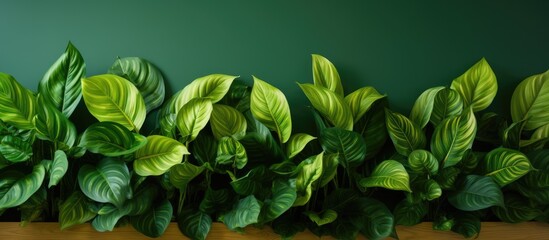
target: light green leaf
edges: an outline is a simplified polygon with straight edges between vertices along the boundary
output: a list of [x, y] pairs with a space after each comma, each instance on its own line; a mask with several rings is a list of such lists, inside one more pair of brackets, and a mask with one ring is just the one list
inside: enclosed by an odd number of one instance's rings
[[537, 128], [531, 136], [529, 140], [520, 140], [520, 147], [524, 147], [541, 141], [546, 140], [549, 138], [549, 124], [546, 124], [542, 126], [538, 128]]
[[438, 174], [439, 165], [438, 161], [433, 154], [425, 150], [420, 149], [418, 150], [412, 151], [408, 157], [408, 163], [411, 170], [416, 173], [434, 175]]
[[61, 144], [60, 149], [67, 150], [74, 146], [77, 136], [77, 130], [73, 123], [61, 112], [53, 106], [46, 102], [44, 97], [41, 93], [37, 98], [37, 115], [33, 118], [33, 122], [38, 138], [39, 138]]
[[377, 100], [384, 98], [385, 96], [378, 93], [377, 90], [372, 87], [363, 87], [351, 93], [344, 98], [345, 101], [350, 108], [354, 119], [354, 123], [357, 123]]
[[30, 143], [25, 141], [19, 137], [14, 136], [10, 135], [4, 135], [0, 140], [0, 153], [4, 159], [12, 163], [23, 162], [29, 159], [33, 155], [32, 146]]
[[293, 206], [297, 196], [295, 185], [295, 182], [291, 181], [276, 180], [272, 183], [272, 187], [271, 189], [272, 195], [270, 199], [265, 201], [261, 214], [266, 215], [262, 218], [262, 222], [269, 222], [277, 218]]
[[309, 211], [308, 211], [304, 213], [310, 220], [317, 224], [317, 226], [320, 226], [331, 223], [337, 219], [338, 215], [336, 211], [329, 209], [325, 209], [327, 210], [323, 210], [321, 213], [317, 213]]
[[319, 86], [326, 88], [340, 96], [344, 96], [344, 91], [341, 82], [340, 77], [335, 67], [329, 60], [322, 56], [317, 54], [312, 54], [312, 63], [313, 77], [314, 85]]
[[451, 204], [458, 209], [464, 211], [474, 211], [487, 208], [493, 206], [504, 206], [503, 195], [498, 184], [490, 177], [486, 176], [468, 175], [457, 185], [457, 190], [450, 193], [448, 199]]
[[303, 161], [299, 164], [298, 168], [301, 169], [296, 178], [296, 185], [297, 197], [293, 205], [294, 206], [302, 206], [306, 204], [309, 200], [311, 196], [312, 192], [312, 184], [320, 178], [322, 174], [323, 170], [323, 160], [324, 152], [321, 152], [320, 154], [310, 157]]
[[423, 199], [429, 201], [431, 201], [438, 198], [442, 195], [442, 190], [440, 186], [436, 181], [432, 179], [428, 179], [428, 180], [422, 182], [422, 190], [421, 194]]
[[524, 127], [525, 130], [533, 130], [549, 123], [549, 111], [546, 110], [549, 108], [549, 71], [544, 73], [531, 76], [522, 81], [515, 89], [512, 96], [510, 109], [513, 122], [518, 122], [525, 119], [527, 122]]
[[360, 180], [359, 184], [363, 187], [380, 187], [393, 190], [399, 190], [411, 192], [409, 180], [409, 176], [405, 169], [403, 165], [397, 161], [393, 160], [385, 160], [378, 165], [373, 171], [369, 177], [364, 178]]
[[146, 115], [146, 110], [145, 103], [137, 88], [129, 81], [119, 76], [108, 74], [104, 74], [82, 79], [82, 90], [84, 101], [90, 113], [101, 122], [106, 121], [116, 122], [123, 125], [130, 130], [134, 130], [139, 131], [144, 122]]
[[182, 212], [178, 219], [178, 226], [181, 232], [186, 236], [192, 239], [201, 240], [205, 240], [211, 228], [212, 222], [211, 217], [207, 214], [201, 211], [197, 211], [192, 209], [187, 210]]
[[103, 159], [95, 166], [87, 164], [81, 167], [78, 173], [78, 182], [81, 190], [86, 196], [95, 201], [102, 203], [111, 203], [118, 207], [121, 207], [127, 199], [132, 197], [132, 193], [130, 185], [130, 173], [127, 167], [123, 161], [107, 158]]
[[220, 216], [219, 220], [223, 222], [230, 230], [237, 230], [245, 227], [251, 224], [257, 223], [261, 208], [261, 205], [253, 195], [251, 195], [239, 200], [232, 210]]
[[293, 135], [292, 135], [286, 145], [286, 154], [290, 159], [294, 157], [302, 151], [308, 143], [317, 138], [315, 137], [305, 133], [298, 133]]
[[190, 154], [185, 146], [176, 140], [167, 137], [156, 135], [147, 136], [147, 142], [144, 147], [141, 148], [135, 152], [135, 160], [133, 163], [134, 169], [137, 174], [143, 176], [157, 176], [162, 174], [169, 170], [173, 166], [183, 161], [183, 156]]
[[45, 177], [45, 169], [42, 164], [38, 164], [33, 167], [32, 173], [25, 175], [19, 172], [15, 171], [6, 171], [1, 173], [2, 177], [0, 180], [0, 209], [5, 209], [19, 206], [28, 200], [35, 192], [39, 190]]
[[310, 84], [298, 84], [309, 100], [315, 109], [325, 118], [332, 124], [336, 127], [351, 131], [353, 128], [353, 114], [350, 107], [348, 106], [343, 97], [335, 93], [324, 87], [314, 85]]
[[485, 157], [483, 162], [485, 166], [485, 175], [493, 178], [495, 182], [499, 184], [502, 187], [520, 178], [533, 169], [527, 157], [522, 153], [518, 151], [510, 149], [504, 148], [496, 148], [488, 153]]
[[183, 191], [185, 190], [188, 183], [193, 179], [198, 176], [204, 171], [205, 167], [203, 166], [196, 166], [188, 162], [184, 162], [175, 165], [170, 168], [169, 173], [169, 177], [170, 181], [174, 186]]
[[137, 88], [143, 97], [146, 107], [146, 111], [148, 112], [160, 106], [164, 102], [165, 92], [164, 80], [160, 71], [152, 64], [146, 60], [138, 57], [127, 57], [123, 58], [117, 58], [108, 71], [109, 74], [114, 74], [123, 77], [133, 83]]
[[218, 104], [213, 104], [213, 110], [211, 114], [210, 123], [213, 134], [218, 140], [224, 137], [232, 136], [234, 138], [238, 140], [244, 137], [245, 133], [246, 135], [247, 124], [246, 120], [243, 114], [236, 109], [230, 106], [226, 105]]
[[191, 100], [181, 108], [178, 114], [176, 119], [176, 123], [181, 135], [182, 139], [186, 142], [190, 142], [194, 140], [198, 135], [201, 130], [206, 126], [210, 119], [213, 108], [211, 100], [206, 98], [196, 98]]
[[338, 161], [346, 168], [352, 168], [356, 167], [360, 165], [364, 162], [366, 154], [366, 147], [363, 137], [356, 132], [344, 130], [339, 128], [327, 128], [322, 130], [320, 134], [320, 140], [322, 147], [326, 153], [339, 153]]
[[69, 164], [65, 152], [61, 151], [62, 150], [57, 150], [54, 154], [54, 159], [50, 170], [49, 171], [49, 181], [48, 188], [50, 188], [53, 186], [57, 185], [57, 184], [62, 178], [64, 176], [68, 169]]
[[35, 115], [36, 99], [32, 92], [21, 85], [10, 75], [0, 72], [0, 113], [0, 120], [14, 126], [19, 129], [28, 130], [33, 129], [32, 119]]
[[482, 59], [465, 72], [464, 74], [452, 81], [451, 88], [459, 92], [464, 102], [464, 107], [471, 107], [474, 113], [486, 109], [492, 102], [497, 92], [498, 87], [496, 77], [490, 66], [484, 58]]
[[385, 114], [386, 118], [387, 130], [392, 141], [398, 153], [402, 155], [407, 156], [413, 151], [417, 149], [423, 149], [426, 144], [426, 137], [424, 133], [420, 127], [400, 113], [393, 112], [387, 108]]
[[333, 180], [336, 176], [339, 163], [339, 154], [335, 153], [337, 154], [324, 154], [323, 157], [323, 171], [322, 175], [318, 180], [318, 187], [322, 187], [326, 186], [329, 182]]
[[168, 226], [171, 221], [173, 210], [171, 203], [167, 200], [165, 200], [160, 203], [147, 211], [146, 213], [139, 215], [130, 217], [130, 221], [132, 225], [135, 229], [143, 234], [148, 237], [155, 238], [161, 236], [166, 230]]
[[62, 230], [66, 229], [79, 224], [82, 224], [92, 219], [96, 216], [96, 213], [92, 211], [91, 205], [95, 204], [80, 191], [75, 191], [59, 206], [59, 221], [61, 229]]
[[516, 223], [530, 221], [534, 219], [542, 213], [541, 209], [540, 209], [535, 206], [525, 197], [515, 193], [511, 192], [505, 192], [504, 195], [504, 207], [500, 207], [496, 206], [491, 209], [494, 214], [503, 222]]
[[435, 102], [435, 99], [438, 93], [446, 87], [434, 87], [429, 89], [428, 89], [421, 94], [416, 100], [412, 108], [410, 115], [410, 120], [415, 123], [421, 128], [425, 127], [431, 118], [432, 113]]
[[436, 96], [433, 109], [430, 120], [435, 126], [440, 124], [444, 120], [451, 117], [456, 116], [461, 114], [464, 108], [464, 103], [459, 93], [455, 90], [449, 88], [445, 88], [440, 90]]
[[254, 76], [254, 85], [251, 93], [250, 106], [253, 116], [271, 130], [276, 132], [279, 136], [279, 140], [283, 143], [287, 142], [291, 135], [292, 129], [292, 124], [290, 110], [288, 103], [285, 96], [280, 90], [269, 84]]
[[468, 149], [470, 149], [474, 141], [477, 127], [475, 117], [471, 109], [464, 111], [461, 115], [447, 119], [442, 122], [435, 128], [431, 142], [431, 151], [436, 158], [440, 161], [440, 163], [444, 168], [452, 166], [460, 162]]
[[79, 146], [85, 147], [90, 152], [112, 157], [130, 154], [136, 151], [142, 147], [148, 142], [145, 136], [131, 132], [125, 127], [123, 125], [113, 122], [98, 122], [89, 126], [81, 136]]
[[45, 74], [39, 84], [38, 89], [39, 94], [44, 96], [44, 102], [58, 110], [66, 117], [69, 118], [79, 103], [82, 96], [81, 82], [81, 78], [85, 77], [86, 69], [86, 65], [83, 58], [78, 50], [71, 42], [69, 42], [65, 51], [50, 68]]
[[238, 141], [230, 137], [224, 137], [220, 139], [218, 144], [217, 153], [216, 163], [223, 165], [231, 165], [236, 168], [240, 169], [244, 168], [248, 161], [248, 156], [247, 158], [246, 150], [242, 144]]

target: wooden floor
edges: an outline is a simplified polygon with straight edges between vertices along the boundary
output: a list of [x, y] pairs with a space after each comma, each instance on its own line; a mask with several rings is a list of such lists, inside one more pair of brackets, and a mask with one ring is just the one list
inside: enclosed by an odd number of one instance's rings
[[[88, 224], [83, 224], [60, 232], [58, 223], [32, 223], [25, 227], [20, 227], [18, 223], [0, 223], [0, 239], [4, 240], [19, 239], [73, 239], [77, 240], [82, 239], [93, 239], [97, 240], [118, 239], [130, 240], [137, 239], [149, 239], [136, 231], [130, 226], [117, 228], [112, 232], [98, 233]], [[495, 239], [499, 240], [514, 239], [536, 240], [549, 239], [549, 224], [539, 223], [527, 223], [513, 224], [490, 222], [482, 223], [481, 233], [478, 239]], [[274, 233], [268, 228], [261, 229], [251, 228], [247, 228], [245, 234], [240, 234], [227, 230], [225, 226], [219, 223], [214, 223], [207, 239], [216, 240], [225, 239], [254, 240], [259, 239], [263, 240], [280, 239], [280, 237]], [[412, 227], [406, 227], [398, 226], [397, 229], [400, 239], [464, 239], [461, 235], [450, 232], [433, 231], [431, 223], [426, 222]], [[181, 234], [175, 223], [171, 223], [164, 235], [156, 239], [188, 239]], [[304, 232], [297, 235], [294, 239], [300, 240], [334, 239], [330, 237], [324, 237], [320, 238], [308, 232]]]

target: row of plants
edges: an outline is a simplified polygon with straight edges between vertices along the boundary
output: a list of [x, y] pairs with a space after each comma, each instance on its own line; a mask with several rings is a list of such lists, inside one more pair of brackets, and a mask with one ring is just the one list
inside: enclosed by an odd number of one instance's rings
[[[549, 73], [534, 75], [521, 82], [514, 91], [510, 105], [511, 118], [487, 111], [497, 92], [497, 78], [484, 58], [447, 85], [426, 89], [416, 100], [409, 116], [390, 110], [386, 96], [368, 86], [346, 94], [335, 66], [321, 55], [312, 55], [312, 83], [297, 84], [309, 100], [316, 129], [314, 134], [300, 133], [293, 130], [290, 107], [283, 92], [254, 75], [252, 86], [234, 76], [214, 74], [198, 78], [171, 96], [165, 96], [164, 80], [160, 71], [146, 60], [136, 57], [118, 58], [105, 74], [87, 77], [84, 59], [70, 42], [65, 51], [46, 73], [34, 93], [25, 88], [7, 73], [0, 74], [0, 215], [20, 214], [22, 226], [34, 221], [58, 221], [62, 230], [88, 221], [98, 231], [112, 231], [116, 226], [130, 224], [138, 231], [149, 237], [161, 236], [170, 222], [176, 221], [182, 233], [193, 239], [205, 239], [213, 221], [223, 222], [229, 229], [243, 232], [247, 226], [261, 227], [268, 225], [282, 237], [289, 238], [306, 228], [318, 235], [331, 235], [339, 239], [355, 239], [359, 233], [370, 239], [397, 238], [396, 225], [414, 225], [423, 221], [432, 221], [435, 230], [453, 231], [468, 237], [478, 236], [482, 221], [524, 222], [533, 220], [549, 222], [549, 151], [546, 145], [549, 134]], [[77, 124], [85, 114], [72, 115], [78, 109], [89, 112], [96, 120], [89, 124]], [[153, 126], [145, 131], [145, 119]]]

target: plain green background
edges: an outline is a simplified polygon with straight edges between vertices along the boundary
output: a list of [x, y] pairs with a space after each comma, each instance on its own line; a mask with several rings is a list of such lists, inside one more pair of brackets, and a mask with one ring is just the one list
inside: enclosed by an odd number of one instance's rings
[[240, 75], [243, 80], [250, 82], [253, 74], [281, 89], [289, 100], [295, 125], [306, 128], [312, 121], [306, 106], [310, 104], [295, 82], [312, 82], [311, 67], [311, 53], [321, 54], [331, 60], [338, 68], [347, 94], [361, 86], [372, 86], [388, 96], [392, 109], [407, 114], [419, 94], [429, 87], [446, 85], [483, 57], [487, 59], [498, 79], [500, 89], [492, 108], [505, 114], [513, 88], [526, 77], [549, 70], [549, 1], [522, 0], [518, 1], [438, 1], [300, 0], [256, 1], [248, 0], [159, 0], [155, 1], [135, 0], [102, 0], [86, 1], [64, 0], [35, 1], [21, 0], [1, 0], [0, 5], [0, 72], [10, 73], [25, 86], [34, 90], [45, 71], [62, 54], [69, 40], [80, 50], [87, 64], [87, 76], [105, 73], [116, 57], [138, 56], [149, 60], [159, 67], [167, 80], [168, 94], [172, 94], [198, 77], [213, 73]]

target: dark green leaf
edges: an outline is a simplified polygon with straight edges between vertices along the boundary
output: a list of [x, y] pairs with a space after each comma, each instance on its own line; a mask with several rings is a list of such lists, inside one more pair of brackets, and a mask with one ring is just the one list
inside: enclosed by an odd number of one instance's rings
[[131, 198], [132, 194], [130, 183], [130, 173], [127, 167], [123, 161], [107, 158], [105, 158], [98, 163], [97, 166], [89, 165], [85, 165], [81, 167], [78, 173], [78, 181], [80, 188], [85, 195], [95, 201], [103, 203], [111, 203], [119, 207], [129, 198]]
[[82, 135], [80, 141], [79, 145], [84, 147], [91, 152], [113, 157], [126, 155], [135, 152], [146, 144], [147, 140], [144, 136], [132, 132], [122, 125], [114, 122], [98, 122], [88, 127]]
[[270, 189], [265, 187], [270, 185], [272, 177], [265, 166], [261, 165], [252, 169], [244, 176], [240, 178], [234, 180], [230, 183], [236, 193], [245, 196], [250, 195], [263, 196]]
[[326, 209], [328, 210], [325, 210], [320, 213], [311, 212], [309, 211], [304, 213], [306, 214], [309, 219], [315, 223], [319, 226], [320, 226], [331, 223], [336, 220], [338, 215], [337, 212], [330, 209]]
[[186, 236], [192, 239], [201, 240], [205, 240], [210, 230], [212, 223], [211, 217], [207, 214], [201, 211], [197, 211], [193, 209], [187, 209], [182, 212], [178, 219], [178, 226], [181, 232]]
[[0, 155], [2, 155], [4, 159], [8, 161], [13, 163], [22, 162], [27, 160], [31, 157], [33, 153], [31, 144], [18, 137], [10, 135], [6, 135], [1, 138], [0, 143]]
[[40, 218], [43, 212], [48, 207], [47, 194], [46, 187], [42, 187], [37, 191], [24, 203], [18, 208], [21, 212], [21, 221], [20, 225], [23, 227], [34, 221], [41, 220]]
[[412, 226], [417, 224], [421, 222], [428, 212], [428, 205], [422, 202], [416, 203], [412, 203], [405, 199], [397, 204], [393, 212], [395, 220], [395, 224], [397, 225]]
[[267, 222], [271, 221], [275, 219], [291, 208], [297, 196], [295, 186], [295, 182], [289, 181], [275, 180], [272, 185], [271, 191], [272, 195], [269, 199], [265, 200], [262, 212], [262, 221]]
[[224, 212], [232, 207], [233, 199], [234, 198], [231, 193], [230, 189], [221, 189], [215, 190], [208, 188], [205, 193], [204, 197], [200, 203], [199, 210], [207, 214], [212, 214], [216, 212]]
[[328, 154], [330, 153], [339, 154], [339, 162], [346, 168], [353, 168], [361, 165], [365, 158], [366, 152], [366, 146], [363, 139], [361, 135], [352, 131], [348, 131], [343, 129], [333, 127], [335, 128], [327, 128], [322, 130], [320, 137], [320, 141], [324, 151]]
[[504, 195], [504, 203], [505, 207], [492, 207], [492, 212], [501, 220], [505, 222], [516, 223], [528, 221], [532, 220], [539, 216], [542, 212], [539, 207], [534, 206], [527, 198], [513, 192], [505, 192]]
[[448, 200], [455, 207], [464, 211], [474, 211], [487, 208], [493, 206], [504, 206], [503, 195], [498, 185], [491, 177], [474, 175], [469, 175], [464, 178], [462, 182], [457, 185], [457, 190], [450, 194]]
[[131, 223], [134, 228], [138, 231], [149, 237], [153, 238], [161, 236], [166, 230], [171, 220], [173, 212], [172, 204], [167, 200], [165, 200], [160, 203], [148, 211], [143, 214], [131, 217]]
[[203, 172], [205, 168], [204, 166], [196, 166], [186, 161], [185, 162], [172, 166], [169, 171], [169, 177], [170, 181], [174, 186], [183, 191], [185, 190], [188, 183]]
[[261, 208], [261, 205], [253, 195], [249, 196], [239, 200], [232, 210], [220, 216], [219, 220], [223, 222], [229, 229], [234, 230], [240, 229], [245, 227], [251, 224], [257, 223]]
[[33, 123], [37, 132], [37, 136], [42, 139], [54, 142], [55, 143], [60, 143], [60, 149], [67, 150], [73, 146], [76, 140], [77, 136], [76, 128], [72, 122], [63, 113], [53, 106], [45, 102], [44, 96], [40, 94], [37, 98], [37, 115], [33, 119]]
[[248, 161], [246, 150], [242, 144], [238, 141], [230, 137], [224, 137], [220, 139], [218, 145], [216, 163], [223, 165], [232, 165], [233, 168], [241, 169], [245, 167]]
[[79, 191], [74, 191], [69, 197], [69, 198], [62, 203], [59, 208], [59, 220], [62, 230], [71, 227], [75, 225], [82, 224], [92, 219], [96, 216], [96, 213], [91, 210], [91, 206], [95, 203], [89, 199], [85, 195]]
[[479, 234], [481, 229], [481, 224], [480, 217], [479, 217], [474, 213], [464, 212], [460, 212], [455, 218], [455, 223], [452, 227], [452, 231], [460, 234], [469, 239], [478, 237]]

